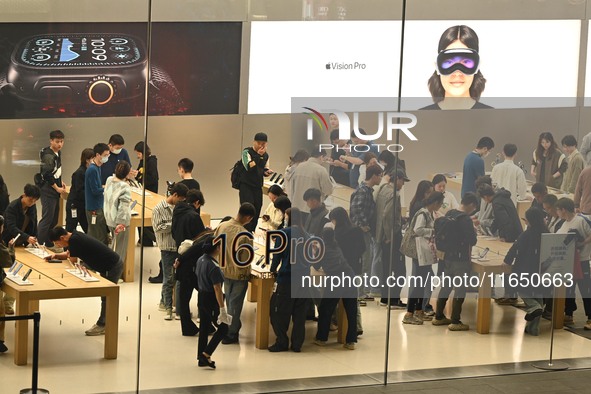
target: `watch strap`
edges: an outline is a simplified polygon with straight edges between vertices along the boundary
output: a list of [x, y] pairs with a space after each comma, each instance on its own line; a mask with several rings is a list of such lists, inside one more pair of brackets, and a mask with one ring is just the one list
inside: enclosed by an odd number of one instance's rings
[[150, 115], [168, 115], [179, 114], [185, 112], [187, 108], [174, 82], [169, 74], [162, 68], [152, 63], [149, 85], [149, 94], [148, 107]]

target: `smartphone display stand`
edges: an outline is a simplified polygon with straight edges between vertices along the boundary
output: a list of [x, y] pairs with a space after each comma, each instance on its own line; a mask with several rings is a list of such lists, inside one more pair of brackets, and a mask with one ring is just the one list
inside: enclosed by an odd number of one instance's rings
[[23, 281], [23, 279], [19, 274], [13, 275], [12, 273], [6, 272], [6, 279], [7, 279], [15, 283], [20, 286], [34, 285], [33, 284], [29, 279]]
[[24, 249], [26, 250], [26, 251], [34, 255], [43, 259], [46, 257], [50, 256], [50, 253], [49, 253], [43, 248], [28, 247]]
[[75, 268], [71, 269], [66, 269], [66, 273], [67, 272], [76, 277], [86, 282], [99, 282], [100, 280], [99, 278], [93, 277], [90, 273], [86, 273], [82, 270], [80, 269]]

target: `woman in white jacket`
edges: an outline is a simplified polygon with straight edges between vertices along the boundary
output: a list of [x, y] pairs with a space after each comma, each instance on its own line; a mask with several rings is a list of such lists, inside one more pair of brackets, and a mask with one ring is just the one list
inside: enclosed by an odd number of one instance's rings
[[120, 256], [123, 261], [125, 260], [129, 233], [128, 230], [131, 218], [131, 210], [130, 206], [131, 198], [131, 188], [127, 182], [126, 179], [131, 169], [130, 163], [120, 160], [116, 166], [114, 176], [107, 178], [104, 193], [104, 211], [106, 223], [111, 232], [113, 240], [113, 250]]
[[285, 196], [287, 195], [280, 186], [275, 184], [270, 187], [267, 194], [269, 198], [270, 202], [265, 211], [262, 217], [263, 223], [263, 227], [269, 230], [276, 230], [282, 227], [284, 219], [284, 216], [282, 211], [274, 206], [274, 204], [278, 197]]

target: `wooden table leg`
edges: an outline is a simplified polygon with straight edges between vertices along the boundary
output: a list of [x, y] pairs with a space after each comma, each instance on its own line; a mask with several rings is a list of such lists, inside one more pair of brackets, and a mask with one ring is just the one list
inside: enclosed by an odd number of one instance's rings
[[[27, 365], [28, 353], [28, 320], [21, 320], [17, 321], [16, 320], [14, 362], [17, 365]], [[22, 315], [28, 315], [30, 310], [29, 301], [26, 292], [18, 291], [15, 296], [16, 300], [16, 307], [15, 314], [19, 316]], [[36, 301], [37, 307], [38, 305], [38, 301]]]
[[136, 226], [130, 225], [128, 231], [130, 232], [128, 235], [127, 250], [126, 257], [124, 262], [124, 266], [123, 277], [124, 282], [134, 282], [135, 254], [135, 235], [137, 231]]
[[270, 307], [270, 299], [274, 282], [274, 278], [257, 278], [253, 281], [256, 282], [257, 294], [256, 332], [255, 345], [256, 349], [267, 349], [269, 344]]
[[119, 309], [119, 286], [108, 290], [106, 297], [105, 335], [104, 358], [107, 359], [116, 359], [118, 351], [118, 331]]
[[247, 297], [247, 301], [250, 302], [257, 302], [257, 287], [256, 283], [251, 281], [251, 282], [248, 283]]
[[337, 342], [341, 344], [346, 344], [346, 336], [348, 328], [348, 322], [347, 317], [342, 299], [340, 299], [337, 308], [337, 323], [338, 327], [337, 336]]
[[[63, 197], [62, 198], [62, 194], [59, 199], [58, 207], [59, 211], [58, 216], [58, 225], [63, 226], [65, 226], [65, 217], [64, 213], [65, 209], [65, 201]], [[85, 215], [85, 212], [80, 213]]]
[[553, 308], [554, 322], [554, 329], [562, 329], [564, 325], [564, 315], [565, 307], [566, 287], [562, 286], [555, 289], [554, 295], [556, 298], [554, 302]]
[[477, 327], [476, 331], [480, 334], [488, 334], [490, 329], [491, 300], [492, 287], [490, 282], [487, 278], [486, 273], [481, 275], [481, 285], [479, 289], [478, 295], [477, 312]]

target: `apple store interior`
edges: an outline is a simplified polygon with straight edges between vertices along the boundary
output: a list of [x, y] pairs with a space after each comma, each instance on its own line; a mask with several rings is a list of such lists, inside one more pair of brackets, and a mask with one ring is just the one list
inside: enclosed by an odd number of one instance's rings
[[[429, 319], [416, 324], [404, 324], [406, 308], [397, 308], [374, 291], [360, 297], [356, 344], [346, 340], [341, 304], [326, 341], [317, 340], [318, 318], [307, 316], [302, 347], [272, 351], [276, 336], [269, 320], [274, 279], [267, 266], [253, 265], [236, 337], [226, 337], [214, 352], [215, 368], [203, 368], [198, 353], [198, 335], [188, 335], [179, 317], [162, 305], [159, 243], [149, 237], [156, 207], [186, 172], [178, 162], [187, 157], [194, 165], [191, 173], [202, 194], [200, 213], [203, 225], [215, 230], [225, 217], [235, 217], [242, 202], [230, 176], [244, 149], [266, 141], [267, 161], [262, 206], [254, 240], [257, 257], [265, 250], [264, 217], [270, 185], [285, 188], [294, 208], [307, 205], [293, 200], [290, 175], [298, 151], [327, 153], [318, 160], [330, 176], [330, 191], [322, 198], [328, 211], [341, 206], [348, 212], [360, 177], [345, 185], [333, 172], [332, 154], [339, 149], [330, 132], [339, 129], [339, 136], [363, 128], [377, 147], [376, 159], [385, 151], [403, 168], [404, 186], [398, 191], [404, 223], [419, 183], [444, 173], [447, 192], [461, 202], [463, 161], [484, 136], [494, 141], [491, 155], [482, 154], [486, 175], [503, 160], [503, 146], [515, 144], [514, 163], [523, 170], [528, 189], [515, 203], [521, 220], [535, 198], [530, 186], [539, 181], [531, 169], [541, 133], [551, 133], [561, 152], [565, 136], [573, 136], [582, 152], [583, 139], [591, 130], [590, 0], [124, 0], [0, 0], [0, 179], [7, 201], [19, 199], [26, 184], [34, 184], [51, 130], [62, 130], [61, 177], [68, 191], [84, 149], [108, 143], [111, 156], [125, 149], [138, 185], [131, 185], [132, 217], [126, 229], [123, 275], [116, 286], [92, 270], [88, 276], [63, 262], [44, 262], [33, 248], [16, 248], [16, 260], [25, 266], [2, 282], [6, 318], [40, 312], [38, 350], [32, 320], [6, 321], [3, 342], [8, 351], [0, 353], [0, 392], [11, 393], [30, 387], [32, 376], [38, 375], [38, 386], [54, 393], [257, 393], [359, 387], [437, 380], [540, 372], [534, 365], [547, 365], [550, 356], [574, 370], [591, 368], [591, 315], [586, 317], [581, 294], [575, 294], [579, 308], [571, 316], [539, 320], [539, 335], [529, 335], [523, 302], [498, 303], [502, 286], [468, 292], [462, 310], [463, 331], [437, 326]], [[503, 259], [512, 244], [482, 232], [471, 255], [488, 248], [488, 258], [476, 256], [482, 270]], [[107, 321], [99, 335], [88, 335], [101, 305], [99, 296], [106, 299]], [[58, 204], [58, 225], [65, 225], [72, 209], [65, 187]], [[196, 291], [190, 300], [191, 324], [200, 326]], [[150, 189], [147, 184], [150, 157], [158, 173]], [[572, 198], [573, 192], [558, 185], [549, 193]], [[400, 305], [409, 301], [409, 285], [401, 286]], [[38, 221], [42, 218], [43, 187], [36, 208]], [[406, 273], [413, 273], [413, 261], [405, 258]], [[444, 316], [451, 316], [452, 301], [447, 302]], [[356, 134], [359, 149], [367, 143]], [[113, 238], [110, 248], [121, 250]], [[437, 303], [435, 290], [429, 302]]]

